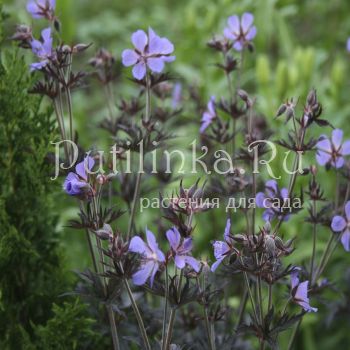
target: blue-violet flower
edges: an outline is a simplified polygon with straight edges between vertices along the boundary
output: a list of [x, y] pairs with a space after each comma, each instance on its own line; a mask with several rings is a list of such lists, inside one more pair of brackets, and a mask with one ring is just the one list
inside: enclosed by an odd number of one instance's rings
[[174, 227], [166, 232], [166, 236], [172, 249], [172, 253], [174, 257], [175, 264], [177, 268], [182, 269], [184, 268], [186, 264], [191, 266], [195, 272], [199, 272], [200, 268], [200, 263], [193, 257], [189, 255], [191, 252], [193, 247], [192, 244], [192, 238], [188, 237], [181, 240], [181, 236], [177, 228]]
[[129, 246], [129, 251], [140, 254], [142, 255], [141, 264], [139, 270], [133, 274], [132, 278], [134, 285], [144, 285], [150, 277], [150, 284], [152, 288], [154, 280], [155, 275], [158, 270], [161, 263], [165, 262], [165, 257], [163, 253], [159, 248], [154, 235], [151, 231], [146, 228], [146, 235], [147, 243], [142, 240], [139, 236], [134, 236], [131, 240]]
[[229, 17], [227, 21], [228, 26], [224, 30], [224, 36], [228, 39], [233, 41], [233, 45], [234, 49], [238, 51], [242, 51], [247, 44], [256, 36], [257, 31], [255, 26], [253, 26], [254, 16], [250, 13], [244, 13], [241, 18], [241, 19], [236, 15]]
[[339, 129], [335, 129], [332, 133], [332, 138], [328, 139], [326, 135], [321, 135], [320, 139], [316, 145], [317, 150], [316, 159], [319, 165], [323, 166], [329, 164], [336, 168], [342, 168], [345, 162], [343, 156], [350, 155], [350, 141], [345, 141], [342, 145], [343, 131]]
[[345, 218], [341, 216], [334, 216], [332, 220], [331, 227], [334, 232], [341, 232], [341, 242], [343, 246], [346, 251], [350, 251], [350, 201], [348, 201], [345, 206]]
[[74, 196], [75, 195], [79, 195], [85, 192], [90, 187], [88, 181], [88, 175], [86, 172], [86, 168], [90, 171], [93, 167], [95, 162], [92, 157], [88, 156], [81, 162], [77, 164], [75, 168], [76, 172], [70, 172], [65, 179], [63, 187], [67, 194]]
[[132, 73], [135, 79], [142, 80], [145, 76], [148, 67], [153, 72], [159, 73], [163, 70], [165, 62], [171, 62], [175, 60], [175, 56], [170, 55], [174, 50], [173, 44], [166, 38], [160, 38], [150, 27], [147, 34], [142, 30], [138, 30], [132, 34], [131, 40], [135, 48], [133, 50], [127, 49], [122, 52], [122, 62], [124, 66], [133, 66]]

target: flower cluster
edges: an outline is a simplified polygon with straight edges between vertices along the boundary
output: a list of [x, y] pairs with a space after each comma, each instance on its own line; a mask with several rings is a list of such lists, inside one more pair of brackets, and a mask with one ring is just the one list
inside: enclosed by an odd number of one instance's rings
[[166, 38], [160, 38], [150, 27], [147, 35], [143, 30], [139, 30], [132, 34], [131, 39], [134, 46], [134, 50], [128, 49], [124, 50], [122, 54], [122, 61], [125, 66], [134, 66], [132, 70], [133, 75], [136, 79], [140, 80], [144, 78], [148, 69], [155, 73], [159, 73], [163, 71], [165, 62], [172, 62], [175, 60], [175, 56], [170, 55], [174, 52], [174, 45]]

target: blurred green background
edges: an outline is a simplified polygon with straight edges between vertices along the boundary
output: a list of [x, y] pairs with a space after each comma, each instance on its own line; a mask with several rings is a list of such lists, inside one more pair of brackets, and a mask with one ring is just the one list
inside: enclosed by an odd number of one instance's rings
[[[300, 110], [309, 88], [315, 88], [324, 107], [324, 116], [336, 127], [344, 128], [346, 135], [350, 136], [350, 126], [347, 121], [350, 116], [349, 85], [350, 58], [346, 48], [346, 41], [350, 33], [350, 2], [346, 0], [323, 1], [317, 0], [258, 0], [216, 0], [137, 1], [87, 0], [57, 0], [57, 13], [61, 21], [63, 40], [67, 43], [94, 43], [76, 64], [80, 69], [90, 69], [86, 62], [101, 47], [108, 48], [118, 60], [123, 49], [131, 47], [130, 36], [136, 29], [147, 29], [150, 25], [159, 35], [168, 37], [175, 45], [176, 62], [168, 66], [174, 75], [197, 86], [204, 100], [213, 94], [218, 96], [227, 94], [226, 79], [213, 65], [221, 59], [205, 45], [215, 33], [221, 35], [228, 16], [248, 11], [254, 14], [258, 34], [254, 40], [255, 52], [246, 56], [242, 86], [250, 93], [257, 97], [257, 108], [282, 135], [286, 135], [287, 129], [282, 120], [274, 120], [275, 113], [280, 104], [288, 98], [300, 97], [299, 106]], [[103, 131], [96, 132], [96, 125], [108, 114], [102, 91], [86, 88], [74, 93], [74, 115], [81, 142], [87, 148], [93, 145], [102, 149], [111, 142]], [[74, 200], [67, 207], [67, 197], [57, 193], [57, 207], [61, 210], [60, 231], [62, 235], [61, 244], [65, 247], [67, 264], [70, 269], [83, 269], [89, 262], [84, 236], [65, 227], [68, 219], [74, 217], [76, 209]], [[197, 222], [195, 238], [199, 254], [205, 257], [209, 254], [208, 240], [221, 237], [224, 225], [223, 214], [216, 211], [215, 215], [208, 213], [202, 214]], [[309, 315], [303, 324], [302, 336], [304, 349], [327, 349], [339, 341], [350, 343], [344, 326], [339, 329], [340, 335], [333, 329], [331, 337], [323, 337], [321, 342], [314, 326], [319, 320], [317, 315]], [[296, 243], [298, 247], [292, 258], [294, 263], [301, 263], [305, 257], [310, 255], [311, 243], [311, 225], [302, 222], [302, 213], [284, 228], [284, 235], [297, 237]], [[4, 9], [10, 16], [6, 28], [8, 37], [13, 32], [16, 23], [31, 23], [33, 19], [25, 12], [25, 0], [4, 0]], [[339, 247], [328, 275], [335, 279], [342, 276], [350, 261], [349, 255]], [[127, 79], [130, 75], [130, 69], [123, 69], [122, 76], [114, 87], [117, 102], [119, 98], [135, 95], [135, 88]], [[200, 115], [186, 115], [196, 121], [191, 131], [179, 128], [176, 132], [182, 142], [187, 139], [192, 140], [198, 133]], [[331, 196], [334, 192], [335, 180], [334, 174], [326, 173], [323, 168], [325, 193]], [[320, 228], [318, 250], [322, 250], [330, 232]], [[144, 225], [153, 221], [153, 214], [146, 211], [138, 221]], [[234, 232], [243, 228], [243, 222], [239, 216], [233, 224]], [[318, 136], [325, 130], [315, 129], [314, 136]], [[36, 36], [41, 26], [36, 25]], [[27, 54], [28, 62], [33, 58]]]

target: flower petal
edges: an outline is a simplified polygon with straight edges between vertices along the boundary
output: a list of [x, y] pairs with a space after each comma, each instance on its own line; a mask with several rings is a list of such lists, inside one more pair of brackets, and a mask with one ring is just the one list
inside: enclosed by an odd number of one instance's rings
[[224, 237], [225, 241], [228, 241], [230, 237], [231, 221], [229, 217], [226, 222], [226, 224], [224, 232]]
[[185, 267], [185, 256], [180, 255], [176, 255], [174, 261], [175, 259], [175, 264], [177, 267], [177, 268], [181, 269]]
[[180, 244], [181, 236], [179, 232], [176, 227], [173, 227], [173, 228], [167, 231], [166, 234], [167, 239], [172, 249], [176, 251]]
[[216, 259], [219, 259], [226, 255], [230, 250], [230, 248], [226, 242], [222, 241], [214, 241], [213, 244], [214, 251], [214, 255]]
[[322, 166], [326, 165], [331, 159], [331, 155], [328, 153], [321, 151], [317, 151], [316, 158], [317, 163]]
[[343, 157], [337, 157], [332, 163], [333, 166], [338, 169], [344, 166], [345, 161]]
[[87, 180], [87, 176], [86, 172], [88, 169], [88, 171], [92, 169], [95, 163], [94, 159], [92, 157], [88, 156], [84, 159], [84, 160], [76, 165], [76, 172], [79, 176], [85, 180]]
[[47, 56], [50, 56], [51, 54], [52, 48], [52, 44], [53, 40], [51, 34], [51, 29], [50, 27], [43, 30], [42, 29], [41, 36], [43, 40], [43, 47]]
[[341, 238], [341, 242], [345, 250], [345, 251], [349, 252], [350, 250], [350, 231], [348, 230], [347, 230], [342, 234]]
[[341, 153], [343, 156], [350, 155], [350, 141], [345, 141], [342, 146], [341, 149]]
[[294, 297], [295, 299], [299, 301], [307, 302], [309, 301], [308, 294], [308, 287], [309, 281], [305, 281], [299, 284], [298, 284]]
[[238, 40], [240, 41], [235, 41], [235, 43], [234, 43], [233, 47], [236, 51], [240, 51], [239, 52], [243, 50], [244, 46], [242, 41]]
[[341, 216], [334, 216], [332, 220], [331, 227], [334, 232], [340, 232], [344, 230], [346, 226], [346, 220]]
[[276, 196], [278, 192], [278, 186], [276, 180], [268, 180], [265, 184], [266, 191], [268, 196], [271, 198], [277, 197]]
[[350, 220], [350, 202], [349, 200], [346, 204], [344, 210], [345, 208], [345, 213], [348, 220], [349, 222]]
[[295, 267], [291, 273], [290, 275], [291, 283], [291, 289], [293, 290], [299, 283], [299, 271], [302, 269], [298, 267]]
[[148, 58], [147, 60], [147, 64], [150, 69], [154, 72], [159, 73], [164, 69], [164, 62], [162, 58], [160, 57], [158, 58]]
[[37, 56], [40, 58], [40, 57], [44, 57], [45, 51], [43, 45], [40, 41], [36, 40], [32, 40], [31, 43], [32, 52]]
[[223, 34], [224, 32], [224, 37], [228, 39], [233, 41], [237, 40], [238, 36], [237, 34], [232, 33], [230, 29], [229, 28], [225, 28]]
[[150, 38], [148, 50], [149, 54], [160, 54], [167, 55], [173, 52], [174, 51], [174, 47], [172, 43], [166, 38], [162, 38], [155, 34], [153, 30], [150, 27], [149, 34], [149, 38]]
[[338, 149], [341, 145], [341, 144], [343, 137], [343, 131], [340, 129], [334, 129], [332, 132], [332, 142], [334, 146]]
[[216, 99], [215, 96], [211, 96], [209, 101], [207, 105], [208, 112], [213, 116], [215, 116], [216, 115], [215, 100]]
[[318, 142], [317, 141], [316, 148], [317, 148], [324, 151], [329, 152], [331, 152], [331, 143], [329, 139], [324, 135], [321, 135]]
[[134, 236], [131, 240], [129, 245], [129, 249], [128, 250], [132, 252], [137, 253], [148, 256], [152, 254], [151, 250], [149, 248], [146, 244], [142, 239], [142, 238], [138, 236]]
[[245, 37], [247, 41], [248, 39], [250, 42], [253, 38], [254, 39], [257, 33], [257, 30], [255, 26], [254, 26], [252, 27], [251, 27]]
[[236, 15], [232, 16], [230, 16], [227, 21], [227, 23], [231, 31], [236, 34], [239, 35], [240, 31], [240, 24], [239, 17]]
[[148, 245], [154, 253], [155, 252], [156, 252], [158, 248], [158, 244], [157, 244], [155, 236], [150, 230], [146, 228], [146, 236], [148, 244]]
[[159, 268], [159, 264], [158, 263], [154, 263], [150, 279], [150, 285], [152, 288], [154, 280], [154, 279], [157, 272]]
[[262, 192], [258, 192], [256, 195], [255, 202], [256, 206], [260, 208], [264, 208], [264, 202], [265, 198], [266, 198], [264, 193]]
[[146, 34], [143, 30], [138, 30], [132, 34], [131, 40], [136, 49], [140, 51], [140, 53], [143, 53], [148, 41], [148, 38]]
[[132, 72], [134, 77], [138, 80], [142, 80], [144, 77], [146, 73], [146, 66], [144, 62], [139, 62], [133, 67]]
[[254, 16], [250, 13], [245, 13], [242, 15], [241, 22], [241, 26], [243, 31], [246, 35], [249, 29], [252, 25], [254, 20]]
[[211, 267], [211, 271], [214, 272], [215, 272], [219, 265], [221, 264], [225, 257], [222, 257], [216, 261]]
[[186, 238], [185, 238], [182, 245], [182, 253], [187, 254], [191, 252], [193, 247], [192, 240], [192, 238], [190, 237]]
[[127, 67], [132, 65], [136, 64], [137, 60], [138, 60], [139, 56], [134, 50], [127, 49], [122, 52], [122, 61], [123, 65]]
[[155, 263], [153, 261], [149, 261], [145, 263], [144, 263], [141, 265], [139, 270], [132, 275], [132, 279], [134, 284], [137, 285], [144, 285], [154, 269], [154, 267]]
[[35, 1], [29, 1], [27, 4], [26, 8], [29, 13], [31, 14], [34, 19], [39, 19], [44, 17], [38, 12], [40, 11]]
[[32, 63], [30, 66], [30, 72], [32, 72], [36, 70], [40, 70], [46, 66], [49, 62], [48, 60], [44, 60], [40, 62]]
[[198, 273], [200, 269], [201, 264], [199, 264], [201, 263], [194, 258], [195, 257], [189, 256], [185, 256], [185, 260], [186, 264], [190, 265], [193, 269], [194, 271]]

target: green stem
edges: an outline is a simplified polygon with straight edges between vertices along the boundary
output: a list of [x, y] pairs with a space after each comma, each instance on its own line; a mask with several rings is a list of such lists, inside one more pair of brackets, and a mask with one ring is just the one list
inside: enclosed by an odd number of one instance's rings
[[291, 350], [293, 345], [294, 341], [295, 338], [299, 328], [302, 321], [302, 317], [294, 328], [291, 338], [290, 338], [287, 350]]
[[133, 310], [135, 314], [144, 343], [145, 347], [147, 350], [151, 350], [151, 346], [150, 345], [145, 327], [141, 315], [134, 297], [127, 279], [125, 278], [124, 277], [123, 281], [130, 299]]
[[267, 311], [269, 312], [271, 308], [272, 304], [272, 285], [270, 284], [268, 284], [268, 307]]
[[127, 240], [130, 237], [132, 229], [134, 222], [136, 210], [138, 204], [138, 200], [140, 189], [140, 188], [142, 173], [139, 171], [137, 175], [136, 182], [133, 199], [130, 216], [128, 227], [127, 236]]
[[[313, 240], [312, 253], [310, 265], [310, 280], [311, 286], [313, 283], [313, 276], [314, 266], [316, 247], [316, 224], [314, 221], [313, 226]], [[316, 202], [317, 201], [313, 200], [312, 211], [313, 218], [315, 218], [316, 214]]]
[[168, 327], [167, 332], [165, 344], [164, 348], [165, 350], [169, 350], [171, 345], [170, 343], [171, 341], [174, 324], [176, 312], [176, 309], [172, 308], [171, 309], [169, 319]]
[[[62, 116], [60, 113], [57, 100], [55, 99], [53, 100], [54, 106], [54, 108], [56, 116], [57, 121], [59, 126], [61, 138], [62, 141], [66, 139]], [[68, 144], [64, 143], [64, 149], [66, 160], [69, 161], [69, 154], [68, 150], [67, 145]]]
[[[254, 318], [255, 316], [255, 320], [258, 324], [258, 319], [256, 311], [256, 307], [253, 296], [250, 286], [249, 279], [247, 274], [244, 270], [243, 273], [245, 282], [246, 286], [246, 287], [248, 291], [249, 296], [253, 310]], [[243, 265], [243, 262], [241, 256], [239, 258], [242, 265]]]
[[114, 314], [113, 310], [111, 306], [107, 306], [107, 311], [110, 325], [113, 343], [113, 349], [115, 350], [119, 350], [120, 348], [118, 335], [116, 326]]
[[[128, 227], [127, 235], [127, 239], [130, 237], [132, 229], [134, 222], [138, 199], [140, 190], [140, 186], [142, 175], [141, 169], [139, 169], [137, 176], [132, 206], [130, 216]], [[146, 97], [145, 122], [147, 123], [150, 119], [151, 113], [150, 92], [150, 91], [149, 75], [147, 71], [146, 78]], [[144, 155], [142, 151], [142, 155], [139, 156], [143, 159]]]
[[169, 289], [168, 276], [168, 272], [167, 263], [165, 266], [165, 302], [163, 316], [163, 320], [162, 339], [162, 350], [164, 350], [165, 341], [166, 331], [167, 318], [168, 306]]

